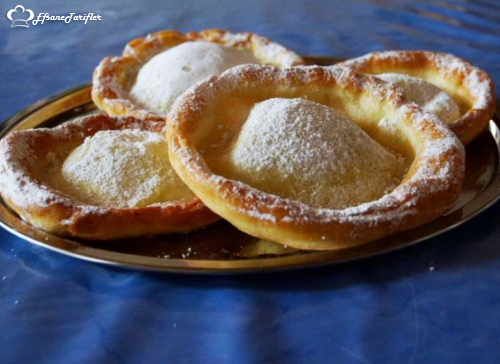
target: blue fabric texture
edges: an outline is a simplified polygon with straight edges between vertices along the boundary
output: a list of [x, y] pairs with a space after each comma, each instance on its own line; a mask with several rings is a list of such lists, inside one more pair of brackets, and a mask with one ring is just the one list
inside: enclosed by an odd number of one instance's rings
[[[498, 204], [468, 223], [444, 235], [408, 249], [363, 261], [318, 269], [276, 274], [228, 277], [169, 275], [114, 269], [66, 257], [29, 244], [0, 229], [0, 363], [261, 363], [499, 363], [500, 312], [500, 229], [497, 225], [500, 208]], [[350, 58], [370, 51], [390, 49], [424, 49], [449, 52], [469, 60], [489, 72], [500, 86], [500, 4], [492, 0], [389, 1], [259, 0], [245, 2], [234, 0], [193, 1], [49, 1], [23, 0], [22, 5], [36, 13], [47, 12], [53, 15], [94, 13], [102, 16], [102, 21], [83, 23], [48, 22], [27, 28], [11, 28], [5, 13], [20, 2], [4, 0], [0, 4], [0, 120], [45, 97], [90, 80], [93, 69], [104, 56], [119, 54], [127, 41], [152, 31], [172, 28], [185, 31], [217, 27], [237, 31], [252, 31], [269, 37], [300, 53]]]

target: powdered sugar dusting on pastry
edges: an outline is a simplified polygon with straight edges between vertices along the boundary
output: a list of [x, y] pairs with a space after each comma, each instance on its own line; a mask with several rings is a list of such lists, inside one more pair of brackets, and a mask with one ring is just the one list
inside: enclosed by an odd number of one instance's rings
[[438, 53], [434, 60], [435, 65], [445, 74], [454, 75], [459, 75], [463, 78], [462, 81], [472, 97], [475, 99], [473, 107], [477, 109], [487, 108], [493, 96], [492, 83], [489, 77], [485, 72], [458, 58], [448, 54], [440, 54]]
[[49, 189], [33, 180], [28, 177], [25, 171], [33, 168], [32, 160], [26, 157], [35, 153], [29, 139], [17, 138], [15, 146], [8, 144], [4, 138], [0, 144], [0, 189], [3, 195], [11, 200], [18, 205], [25, 206], [38, 205], [45, 206], [50, 203], [55, 201], [64, 202], [54, 195], [50, 193]]
[[[17, 206], [23, 208], [30, 208], [34, 207], [43, 209], [47, 207], [57, 205], [71, 208], [73, 202], [65, 196], [55, 191], [47, 184], [34, 177], [34, 171], [37, 167], [35, 164], [36, 160], [35, 156], [40, 152], [35, 149], [34, 141], [34, 135], [27, 134], [28, 132], [40, 135], [50, 133], [49, 129], [42, 129], [18, 132], [14, 132], [10, 134], [0, 142], [0, 191], [3, 197]], [[88, 214], [99, 214], [106, 212], [98, 206], [84, 206], [82, 205], [77, 207], [81, 213]], [[36, 226], [39, 225], [34, 221], [29, 221], [29, 215], [23, 215], [23, 218], [28, 218], [28, 221]], [[59, 128], [58, 132], [67, 135], [69, 131]], [[53, 157], [46, 155], [47, 158]]]
[[[430, 72], [436, 72], [446, 82], [452, 81], [454, 88], [463, 88], [470, 97], [470, 109], [463, 115], [450, 125], [454, 131], [458, 132], [460, 138], [468, 142], [474, 135], [466, 136], [468, 125], [480, 123], [487, 123], [495, 111], [495, 94], [494, 85], [489, 75], [484, 71], [453, 55], [445, 53], [422, 51], [385, 51], [370, 53], [360, 57], [349, 60], [340, 64], [344, 67], [348, 67], [358, 71], [363, 72], [372, 66], [380, 72], [388, 72], [392, 69], [402, 69], [419, 70], [423, 68]], [[377, 66], [378, 61], [385, 64], [381, 71]]]
[[[434, 216], [449, 209], [460, 188], [464, 173], [464, 149], [457, 137], [432, 114], [423, 112], [416, 104], [406, 102], [402, 90], [372, 76], [361, 75], [348, 68], [338, 67], [297, 67], [286, 69], [251, 65], [234, 68], [217, 77], [213, 77], [192, 88], [179, 99], [169, 117], [171, 124], [171, 158], [176, 158], [186, 173], [201, 185], [210, 190], [220, 198], [220, 203], [237, 214], [249, 216], [256, 220], [281, 224], [298, 224], [306, 226], [326, 226], [330, 224], [347, 224], [350, 238], [357, 239], [358, 234], [365, 236], [367, 230], [383, 226], [386, 232], [400, 231], [402, 226], [411, 227], [418, 219], [413, 217], [424, 209]], [[307, 86], [314, 92], [325, 92], [329, 89], [346, 90], [349, 95], [372, 95], [374, 107], [384, 104], [388, 113], [386, 123], [396, 130], [401, 130], [419, 137], [411, 141], [416, 155], [407, 178], [392, 191], [375, 200], [344, 208], [320, 208], [292, 199], [265, 192], [246, 183], [228, 178], [209, 170], [202, 154], [185, 141], [192, 139], [185, 132], [184, 123], [203, 122], [203, 113], [217, 98], [238, 90], [243, 90], [253, 96], [259, 93], [278, 95]], [[444, 197], [442, 205], [429, 207], [434, 196]], [[260, 167], [252, 162], [256, 169]], [[254, 152], [259, 153], [256, 147]]]
[[[59, 173], [64, 157], [61, 161], [61, 155], [57, 155], [51, 151], [44, 155], [40, 155], [39, 145], [40, 141], [50, 138], [56, 143], [66, 143], [70, 140], [76, 140], [84, 138], [87, 129], [94, 127], [92, 123], [97, 116], [90, 116], [65, 123], [53, 129], [43, 128], [13, 132], [0, 141], [0, 190], [3, 195], [18, 206], [25, 208], [36, 206], [42, 208], [57, 204], [68, 206], [78, 206], [79, 211], [94, 212], [104, 211], [107, 209], [87, 203], [79, 204], [61, 191], [53, 188], [51, 177], [56, 178], [55, 174]], [[115, 118], [113, 123], [115, 127], [133, 128], [138, 127], [146, 129], [148, 124], [141, 120], [129, 118]], [[41, 158], [47, 159], [47, 171], [39, 171]], [[160, 125], [151, 123], [152, 131]], [[90, 173], [92, 178], [97, 172], [94, 168]], [[57, 150], [55, 146], [51, 149]], [[158, 133], [158, 138], [162, 138]]]
[[261, 63], [284, 67], [291, 67], [304, 64], [304, 60], [294, 52], [287, 49], [283, 46], [277, 43], [272, 42], [267, 38], [249, 32], [233, 33], [221, 30], [209, 30], [198, 33], [194, 32], [188, 33], [187, 37], [196, 40], [201, 39], [222, 44], [226, 46], [248, 51], [252, 51]]
[[263, 191], [306, 203], [318, 207], [342, 208], [377, 199], [397, 186], [404, 173], [403, 166], [399, 165], [397, 157], [386, 150], [351, 121], [339, 112], [326, 106], [302, 99], [285, 99], [275, 98], [256, 104], [252, 110], [240, 133], [230, 157], [233, 167], [231, 177], [249, 184]]
[[384, 74], [377, 74], [376, 76], [387, 82], [394, 84], [404, 90], [408, 100], [416, 103], [424, 110], [436, 115], [440, 119], [446, 123], [451, 123], [460, 117], [460, 108], [450, 95], [436, 86], [421, 79], [402, 74], [390, 73], [386, 73]]
[[244, 51], [211, 43], [195, 41], [197, 42], [187, 42], [160, 53], [147, 62], [140, 70], [137, 76], [136, 81], [130, 92], [131, 99], [142, 107], [161, 115], [167, 114], [176, 98], [191, 86], [211, 75], [217, 75], [234, 66], [247, 63], [258, 63], [258, 61], [251, 53]]
[[252, 33], [232, 33], [227, 31], [215, 29], [210, 29], [198, 32], [181, 33], [173, 30], [161, 31], [149, 34], [145, 37], [136, 39], [128, 43], [120, 57], [107, 57], [103, 59], [95, 70], [93, 76], [92, 98], [99, 108], [114, 116], [129, 115], [145, 120], [153, 120], [162, 121], [164, 117], [163, 112], [159, 114], [140, 105], [142, 99], [138, 99], [135, 103], [130, 96], [130, 91], [136, 80], [139, 69], [155, 56], [186, 42], [209, 43], [249, 54], [257, 59], [257, 63], [268, 64], [281, 67], [290, 67], [300, 65], [305, 63], [303, 59], [295, 53], [278, 44], [273, 42], [266, 38]]
[[61, 169], [61, 179], [58, 187], [81, 201], [92, 205], [114, 207], [141, 207], [164, 202], [175, 202], [195, 197], [173, 171], [168, 160], [168, 147], [166, 142], [160, 134], [148, 131], [134, 130], [109, 130], [99, 132], [92, 136], [85, 139], [84, 143], [73, 151], [64, 162]]

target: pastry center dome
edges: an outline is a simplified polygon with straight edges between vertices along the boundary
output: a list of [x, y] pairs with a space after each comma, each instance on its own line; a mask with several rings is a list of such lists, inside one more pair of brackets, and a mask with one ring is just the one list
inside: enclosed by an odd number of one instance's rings
[[61, 189], [85, 203], [93, 205], [122, 208], [142, 207], [157, 203], [176, 202], [191, 199], [193, 195], [188, 188], [180, 179], [171, 167], [168, 156], [168, 148], [166, 140], [159, 133], [137, 130], [110, 130], [100, 131], [91, 137], [86, 138], [83, 144], [73, 150], [63, 163], [61, 173]]
[[446, 123], [451, 123], [461, 117], [461, 115], [459, 107], [452, 97], [447, 93], [438, 87], [419, 78], [413, 77], [404, 74], [388, 73], [375, 75], [387, 82], [389, 82], [403, 89], [409, 101], [414, 102], [420, 106], [424, 110], [433, 114]]
[[323, 105], [302, 99], [290, 99], [274, 98], [256, 104], [251, 111], [238, 136], [230, 155], [230, 178], [237, 179], [265, 192], [299, 201], [315, 207], [336, 208], [343, 208], [356, 205], [379, 198], [397, 186], [402, 178], [404, 170], [402, 159], [387, 150], [340, 112]]
[[212, 75], [218, 75], [233, 66], [250, 63], [259, 63], [257, 59], [249, 52], [206, 42], [197, 41], [195, 42], [186, 42], [160, 53], [147, 62], [140, 70], [130, 93], [132, 99], [144, 108], [162, 115], [166, 115], [174, 102], [184, 91], [198, 82]]

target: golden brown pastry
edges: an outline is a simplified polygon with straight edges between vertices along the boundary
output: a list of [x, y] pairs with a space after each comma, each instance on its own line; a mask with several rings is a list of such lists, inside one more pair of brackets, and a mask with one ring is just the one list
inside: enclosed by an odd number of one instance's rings
[[359, 74], [347, 68], [335, 67], [299, 67], [280, 69], [268, 66], [248, 65], [234, 68], [199, 84], [181, 96], [169, 116], [168, 140], [171, 163], [181, 178], [208, 207], [246, 233], [296, 248], [324, 250], [348, 247], [364, 243], [419, 226], [440, 216], [451, 208], [460, 192], [464, 176], [464, 149], [457, 137], [436, 117], [407, 102], [402, 90], [375, 77]]
[[44, 128], [13, 132], [0, 142], [0, 191], [6, 203], [26, 221], [39, 228], [58, 235], [97, 240], [107, 240], [147, 235], [189, 231], [206, 225], [218, 219], [181, 181], [170, 166], [164, 134], [164, 123], [142, 121], [131, 117], [123, 118], [114, 118], [102, 115], [92, 115], [68, 122], [51, 129]]
[[105, 57], [95, 70], [93, 78], [92, 98], [98, 107], [110, 115], [118, 116], [127, 115], [146, 120], [163, 120], [177, 97], [194, 84], [213, 74], [219, 74], [233, 66], [248, 63], [261, 63], [284, 67], [299, 65], [304, 63], [302, 58], [278, 44], [274, 43], [263, 37], [250, 33], [233, 33], [215, 29], [198, 32], [181, 33], [174, 31], [162, 31], [150, 34], [146, 37], [136, 39], [127, 44], [121, 57]]
[[[495, 111], [495, 93], [493, 81], [486, 72], [457, 57], [450, 54], [424, 51], [387, 51], [370, 53], [364, 56], [346, 61], [338, 65], [349, 67], [358, 72], [375, 75], [386, 74], [395, 74], [411, 76], [405, 79], [392, 75], [384, 75], [383, 78], [388, 81], [392, 81], [399, 86], [404, 88], [410, 101], [415, 101], [426, 109], [425, 104], [430, 107], [426, 110], [433, 112], [453, 130], [464, 144], [468, 143], [485, 130]], [[419, 91], [418, 79], [425, 81], [439, 88], [437, 93], [425, 86]], [[439, 89], [445, 92], [456, 102], [456, 106], [445, 104], [443, 95], [439, 95]], [[458, 107], [458, 111], [453, 110]]]

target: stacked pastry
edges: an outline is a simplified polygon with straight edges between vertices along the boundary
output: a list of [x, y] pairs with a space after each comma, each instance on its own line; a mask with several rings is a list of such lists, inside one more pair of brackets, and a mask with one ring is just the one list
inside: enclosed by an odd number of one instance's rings
[[95, 70], [92, 94], [95, 103], [106, 115], [87, 116], [52, 129], [38, 129], [12, 133], [0, 143], [0, 190], [6, 202], [25, 220], [38, 227], [60, 235], [98, 240], [191, 231], [223, 218], [250, 235], [301, 249], [330, 250], [361, 244], [425, 224], [450, 210], [458, 197], [464, 177], [464, 146], [485, 129], [495, 109], [493, 82], [485, 72], [452, 55], [419, 51], [374, 53], [330, 67], [306, 66], [300, 56], [256, 34], [209, 30], [198, 33], [158, 32], [128, 43], [121, 57], [106, 57]]

